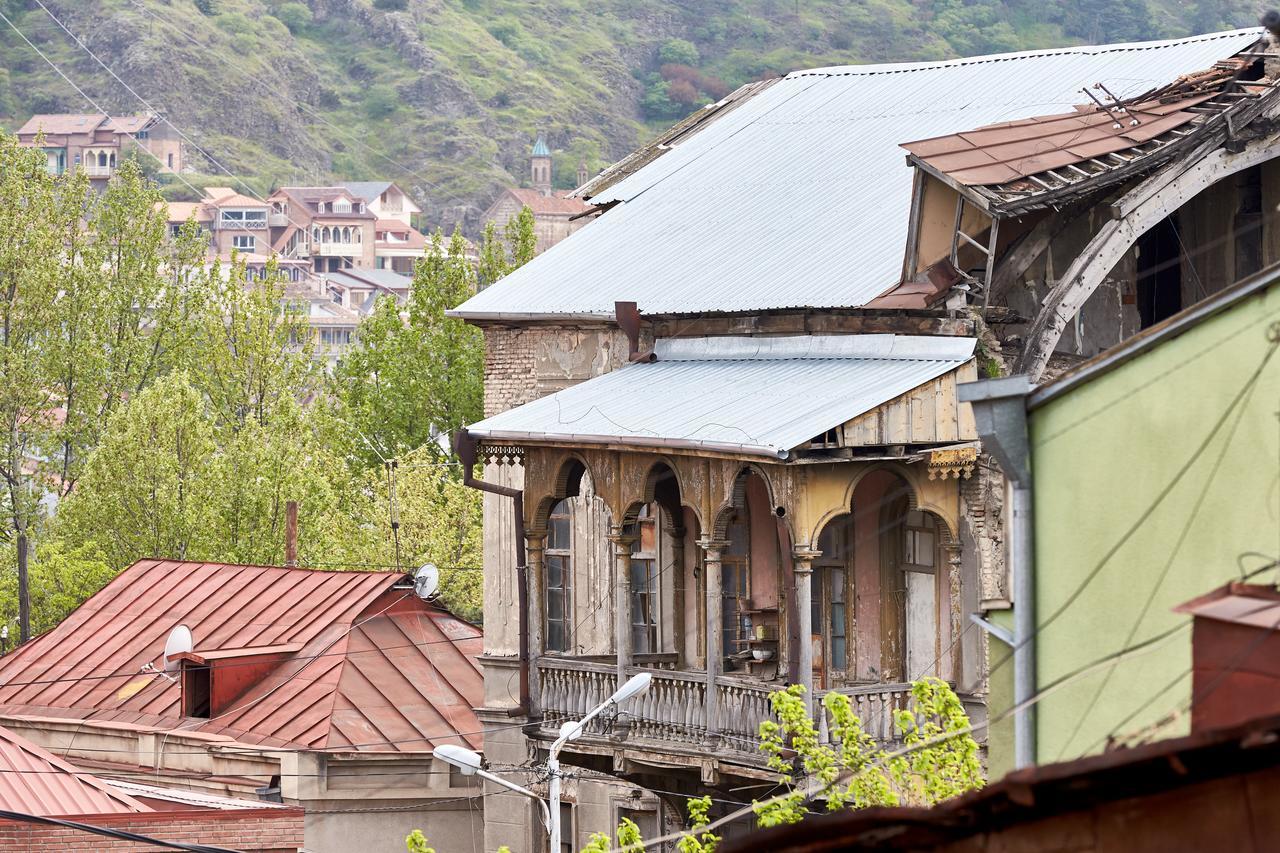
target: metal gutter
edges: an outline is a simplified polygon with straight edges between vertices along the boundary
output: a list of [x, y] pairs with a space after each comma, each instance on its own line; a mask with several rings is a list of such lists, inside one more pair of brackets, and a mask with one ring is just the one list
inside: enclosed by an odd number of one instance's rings
[[714, 451], [765, 457], [777, 461], [789, 461], [791, 450], [761, 445], [738, 444], [722, 442], [701, 442], [694, 440], [656, 437], [630, 436], [625, 437], [587, 434], [552, 434], [506, 430], [473, 430], [468, 433], [476, 439], [487, 439], [517, 442], [526, 441], [545, 444], [560, 445], [588, 444], [651, 447]]
[[543, 321], [564, 323], [565, 322], [612, 322], [614, 318], [613, 313], [536, 313], [514, 312], [468, 312], [451, 309], [445, 312], [445, 316], [475, 322], [534, 322]]
[[1035, 765], [1037, 757], [1036, 709], [1033, 701], [1037, 688], [1035, 632], [1036, 620], [1032, 476], [1026, 401], [1033, 385], [1027, 376], [1012, 376], [957, 385], [957, 400], [971, 403], [977, 428], [986, 449], [997, 459], [1010, 486], [1009, 517], [1009, 567], [1013, 581], [1014, 637], [1013, 649], [1014, 679], [1014, 708], [1021, 708], [1014, 714], [1015, 768]]
[[1190, 328], [1258, 293], [1266, 290], [1280, 279], [1280, 263], [1275, 263], [1234, 285], [1154, 326], [1140, 332], [1127, 341], [1105, 351], [1053, 381], [1037, 388], [1027, 396], [1027, 411], [1032, 411], [1081, 385], [1117, 368], [1165, 341], [1181, 334]]

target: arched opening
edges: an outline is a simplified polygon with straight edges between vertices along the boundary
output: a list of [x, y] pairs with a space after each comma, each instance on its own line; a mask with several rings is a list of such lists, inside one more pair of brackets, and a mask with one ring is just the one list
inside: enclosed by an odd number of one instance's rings
[[97, 156], [98, 162], [99, 167], [106, 167], [108, 163], [108, 159], [106, 151], [99, 151]]
[[764, 677], [772, 677], [780, 671], [780, 639], [784, 626], [780, 612], [783, 566], [779, 540], [779, 520], [775, 514], [769, 485], [757, 471], [749, 468], [740, 473], [735, 487], [733, 504], [722, 517], [722, 537], [728, 543], [722, 555], [721, 578], [721, 645], [724, 671], [748, 672]]
[[943, 548], [948, 535], [945, 525], [932, 513], [918, 509], [912, 489], [902, 477], [887, 468], [865, 474], [854, 489], [849, 514], [834, 517], [819, 534], [811, 591], [814, 686], [829, 688], [845, 684], [906, 682], [928, 675], [950, 677], [950, 580]]
[[626, 533], [632, 537], [629, 570], [631, 646], [636, 663], [688, 665], [705, 657], [699, 640], [706, 628], [701, 615], [699, 550], [696, 545], [699, 525], [696, 514], [682, 503], [679, 481], [673, 469], [665, 463], [657, 463], [649, 471], [645, 481], [644, 502], [633, 506], [627, 515]]

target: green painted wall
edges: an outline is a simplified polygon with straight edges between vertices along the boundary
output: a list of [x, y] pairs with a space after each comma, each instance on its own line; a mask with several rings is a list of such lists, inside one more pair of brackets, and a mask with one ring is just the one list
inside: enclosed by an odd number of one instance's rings
[[[1273, 285], [1031, 412], [1036, 540], [1037, 623], [1043, 626], [1065, 604], [1065, 610], [1038, 635], [1037, 662], [1040, 688], [1098, 659], [1185, 622], [1187, 626], [1152, 651], [1070, 683], [1038, 704], [1038, 761], [1043, 764], [1102, 750], [1108, 733], [1133, 731], [1186, 708], [1190, 700], [1190, 634], [1188, 617], [1171, 613], [1171, 608], [1240, 575], [1241, 559], [1246, 569], [1261, 565], [1266, 559], [1240, 557], [1247, 552], [1280, 555], [1280, 354], [1270, 359], [1253, 389], [1162, 502], [1156, 501], [1208, 436], [1269, 351], [1268, 326], [1280, 318], [1280, 285]], [[1175, 736], [1187, 731], [1187, 716], [1180, 713], [1155, 736]]]
[[[988, 752], [987, 759], [987, 778], [992, 781], [997, 780], [1013, 769], [1014, 744], [1013, 731], [1013, 717], [1007, 715], [1013, 703], [1013, 667], [1011, 657], [1013, 647], [988, 634], [988, 659], [992, 668], [989, 677], [989, 690], [987, 700], [987, 712], [990, 723], [986, 735]], [[989, 613], [987, 619], [1013, 633], [1012, 611], [1005, 610]]]

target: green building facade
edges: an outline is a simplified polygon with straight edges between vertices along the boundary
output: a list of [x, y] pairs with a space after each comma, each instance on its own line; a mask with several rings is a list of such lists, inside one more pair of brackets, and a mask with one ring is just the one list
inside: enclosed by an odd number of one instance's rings
[[[1050, 763], [1104, 750], [1111, 738], [1158, 739], [1186, 733], [1191, 702], [1190, 619], [1171, 608], [1252, 570], [1255, 583], [1276, 577], [1258, 570], [1280, 557], [1280, 301], [1280, 273], [1274, 267], [1150, 329], [1024, 397], [1031, 477], [1035, 625], [1032, 643], [1036, 700], [1033, 726], [1035, 764]], [[1014, 765], [1011, 717], [1001, 715], [1013, 705], [1012, 648], [992, 635], [990, 645], [992, 729], [989, 740], [991, 778], [997, 778]], [[996, 625], [1012, 630], [1013, 612], [988, 614]]]

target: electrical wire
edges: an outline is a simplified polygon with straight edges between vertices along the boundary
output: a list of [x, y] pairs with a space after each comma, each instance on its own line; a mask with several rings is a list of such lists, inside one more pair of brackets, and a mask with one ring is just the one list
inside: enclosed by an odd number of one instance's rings
[[[1127, 646], [1133, 641], [1180, 553], [1204, 504], [1209, 492], [1219, 473], [1245, 414], [1248, 402], [1258, 385], [1252, 384], [1241, 402], [1235, 420], [1226, 434], [1220, 450], [1178, 535], [1160, 573], [1156, 578], [1122, 644]], [[1116, 670], [1108, 670], [1082, 713], [1078, 715], [1075, 725], [1058, 754], [1057, 760], [1062, 760], [1107, 687]]]
[[0, 809], [0, 818], [13, 821], [46, 825], [76, 830], [105, 837], [174, 850], [185, 851], [192, 853], [241, 853], [233, 849], [207, 845], [165, 840], [134, 832], [95, 825], [79, 821], [49, 817], [4, 809]]

